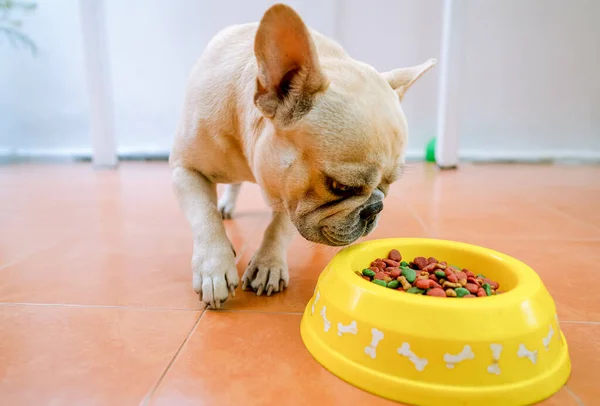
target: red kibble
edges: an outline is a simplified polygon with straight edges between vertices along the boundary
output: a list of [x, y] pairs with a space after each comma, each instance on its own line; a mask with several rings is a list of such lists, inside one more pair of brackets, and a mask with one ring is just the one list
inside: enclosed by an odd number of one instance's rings
[[392, 249], [388, 255], [388, 258], [397, 262], [399, 262], [402, 260], [402, 256], [400, 252], [398, 250], [394, 249], [393, 250]]
[[473, 298], [478, 297], [472, 294], [468, 294], [462, 297], [465, 298]]
[[397, 267], [401, 264], [399, 262], [389, 259], [383, 259], [383, 262], [389, 267]]
[[374, 277], [374, 279], [383, 280], [384, 280], [384, 279], [387, 275], [383, 272], [378, 272]]
[[430, 286], [430, 280], [428, 279], [419, 279], [415, 282], [415, 286], [421, 289], [428, 289]]
[[401, 270], [398, 268], [396, 268], [390, 272], [390, 276], [394, 278], [395, 279], [401, 275]]
[[466, 273], [462, 272], [458, 272], [454, 274], [456, 275], [456, 276], [459, 280], [461, 279], [465, 279], [466, 281], [467, 277]]
[[466, 277], [475, 277], [475, 273], [474, 275], [471, 271], [465, 270], [462, 271], [468, 276]]
[[477, 293], [477, 297], [483, 297], [487, 296], [487, 295], [484, 289], [482, 288], [480, 288]]
[[434, 273], [432, 273], [429, 275], [429, 279], [434, 281], [437, 282], [439, 281], [437, 277]]
[[470, 283], [474, 284], [478, 284], [476, 278], [474, 277], [469, 276], [468, 278], [467, 276], [467, 282]]
[[417, 269], [422, 269], [428, 265], [427, 259], [423, 257], [416, 257], [413, 262], [419, 268]]
[[430, 286], [428, 287], [433, 288], [442, 288], [442, 285], [441, 285], [435, 281], [431, 279], [430, 280]]
[[428, 259], [427, 258], [428, 264], [437, 263], [438, 263], [437, 259], [433, 257], [430, 257]]
[[440, 288], [434, 288], [427, 291], [426, 295], [430, 296], [441, 297], [446, 297], [446, 294], [444, 290]]
[[375, 266], [372, 266], [367, 269], [369, 269], [376, 273], [381, 271], [380, 270], [379, 268]]
[[475, 294], [479, 291], [480, 287], [475, 283], [467, 283], [465, 287], [470, 293]]
[[447, 275], [447, 280], [450, 282], [454, 283], [458, 283], [458, 277], [454, 274], [450, 273], [452, 274]]
[[399, 268], [392, 267], [388, 267], [383, 270], [387, 273], [390, 273]]

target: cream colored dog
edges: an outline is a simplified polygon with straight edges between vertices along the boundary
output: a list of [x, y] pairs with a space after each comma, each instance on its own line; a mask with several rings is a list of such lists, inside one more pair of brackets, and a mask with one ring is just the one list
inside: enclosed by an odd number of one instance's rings
[[[215, 36], [194, 67], [188, 85], [183, 114], [170, 159], [174, 186], [179, 203], [193, 231], [193, 287], [203, 301], [217, 309], [238, 286], [239, 280], [234, 260], [235, 254], [225, 232], [223, 218], [231, 217], [242, 181], [259, 183], [269, 204], [273, 209], [273, 218], [264, 235], [262, 243], [242, 277], [242, 288], [269, 295], [287, 288], [289, 277], [285, 253], [296, 228], [306, 240], [333, 246], [348, 245], [373, 230], [390, 184], [402, 173], [407, 126], [400, 104], [405, 91], [436, 62], [431, 60], [419, 66], [395, 70], [381, 74], [369, 65], [350, 58], [338, 44], [324, 36], [307, 28], [299, 16], [290, 7], [279, 4], [268, 9], [260, 22], [230, 27]], [[230, 184], [217, 204], [216, 183]]]

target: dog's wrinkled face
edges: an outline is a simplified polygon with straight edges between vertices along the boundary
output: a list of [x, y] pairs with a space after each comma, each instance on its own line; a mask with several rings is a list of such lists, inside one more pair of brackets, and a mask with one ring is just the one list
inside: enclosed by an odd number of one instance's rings
[[327, 90], [316, 99], [310, 112], [296, 123], [283, 129], [275, 129], [279, 161], [273, 172], [277, 172], [277, 189], [285, 207], [301, 235], [308, 240], [329, 245], [340, 246], [349, 244], [373, 230], [383, 206], [383, 200], [391, 183], [398, 179], [402, 171], [404, 148], [406, 137], [406, 127], [397, 96], [377, 72], [366, 70], [350, 77], [346, 71], [345, 78], [352, 86], [348, 86], [333, 78]]
[[430, 61], [420, 66], [380, 74], [371, 67], [348, 58], [325, 58], [319, 61], [314, 43], [300, 18], [284, 7], [272, 15], [266, 14], [258, 29], [255, 45], [258, 67], [257, 89], [254, 102], [267, 120], [263, 137], [257, 142], [254, 166], [257, 179], [272, 202], [286, 211], [302, 236], [310, 241], [335, 246], [348, 245], [373, 230], [383, 206], [383, 200], [391, 183], [398, 179], [402, 172], [407, 132], [406, 121], [399, 104], [405, 90], [435, 62]]

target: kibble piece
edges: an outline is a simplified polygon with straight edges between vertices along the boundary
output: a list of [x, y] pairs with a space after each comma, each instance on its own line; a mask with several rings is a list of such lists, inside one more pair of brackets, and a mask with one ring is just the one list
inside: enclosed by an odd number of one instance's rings
[[374, 279], [372, 282], [378, 285], [385, 287], [387, 287], [387, 283], [385, 281], [377, 279]]
[[491, 291], [491, 287], [490, 284], [486, 283], [484, 285], [483, 283], [483, 288], [487, 296], [491, 296], [492, 295]]
[[396, 268], [390, 272], [390, 276], [395, 279], [399, 276], [401, 275], [401, 269], [397, 268]]
[[397, 267], [401, 264], [397, 261], [396, 261], [389, 259], [384, 259], [383, 262], [389, 267]]
[[466, 289], [461, 287], [462, 288], [457, 288], [456, 287], [455, 292], [457, 296], [458, 297], [463, 297], [471, 293]]
[[436, 270], [434, 274], [437, 276], [435, 277], [441, 278], [445, 278], [446, 276], [445, 272], [440, 270]]
[[400, 284], [397, 280], [393, 280], [387, 283], [387, 287], [393, 289], [397, 289], [400, 285]]
[[402, 257], [399, 251], [395, 249], [394, 249], [392, 250], [391, 250], [388, 256], [388, 258], [394, 261], [396, 261], [398, 262], [402, 260]]
[[428, 290], [426, 294], [427, 296], [446, 297], [446, 293], [443, 289], [439, 288], [433, 288], [429, 290]]
[[413, 262], [419, 269], [422, 269], [428, 265], [427, 259], [423, 257], [416, 257]]
[[457, 294], [454, 289], [446, 289], [446, 296], [449, 297], [456, 297], [457, 295]]
[[410, 264], [409, 263], [405, 261], [401, 261], [400, 266], [403, 267], [410, 267]]
[[372, 278], [376, 275], [376, 272], [375, 272], [370, 269], [363, 269], [362, 274], [363, 275]]
[[467, 283], [465, 287], [470, 293], [475, 294], [477, 293], [479, 289], [479, 285], [478, 285], [474, 283]]
[[412, 284], [414, 282], [416, 278], [416, 274], [415, 270], [408, 268], [402, 268], [401, 274], [406, 278], [408, 282]]
[[397, 280], [402, 286], [403, 290], [407, 290], [411, 288], [411, 285], [407, 280], [405, 276], [399, 276], [397, 279]]
[[409, 289], [408, 288], [407, 293], [418, 294], [423, 294], [425, 290], [417, 287], [413, 287]]

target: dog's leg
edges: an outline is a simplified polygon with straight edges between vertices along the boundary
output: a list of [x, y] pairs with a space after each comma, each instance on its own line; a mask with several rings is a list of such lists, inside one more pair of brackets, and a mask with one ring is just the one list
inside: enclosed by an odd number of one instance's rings
[[191, 226], [194, 241], [192, 262], [193, 280], [193, 288], [199, 295], [201, 300], [213, 308], [218, 309], [222, 303], [226, 301], [230, 292], [234, 296], [234, 289], [240, 284], [231, 244], [227, 237], [221, 216], [216, 204], [217, 197], [216, 186], [200, 173], [196, 171], [181, 167], [175, 167], [172, 174], [175, 192], [182, 210]]
[[260, 247], [253, 257], [242, 278], [242, 289], [245, 290], [250, 287], [260, 296], [265, 290], [268, 297], [274, 292], [281, 291], [288, 286], [289, 280], [289, 274], [287, 264], [287, 248], [295, 233], [295, 229], [288, 216], [285, 212], [273, 212], [273, 218], [266, 230]]
[[237, 184], [229, 184], [225, 185], [225, 190], [222, 197], [218, 200], [218, 208], [220, 212], [223, 219], [231, 219], [234, 211], [238, 195], [241, 188], [241, 183]]

